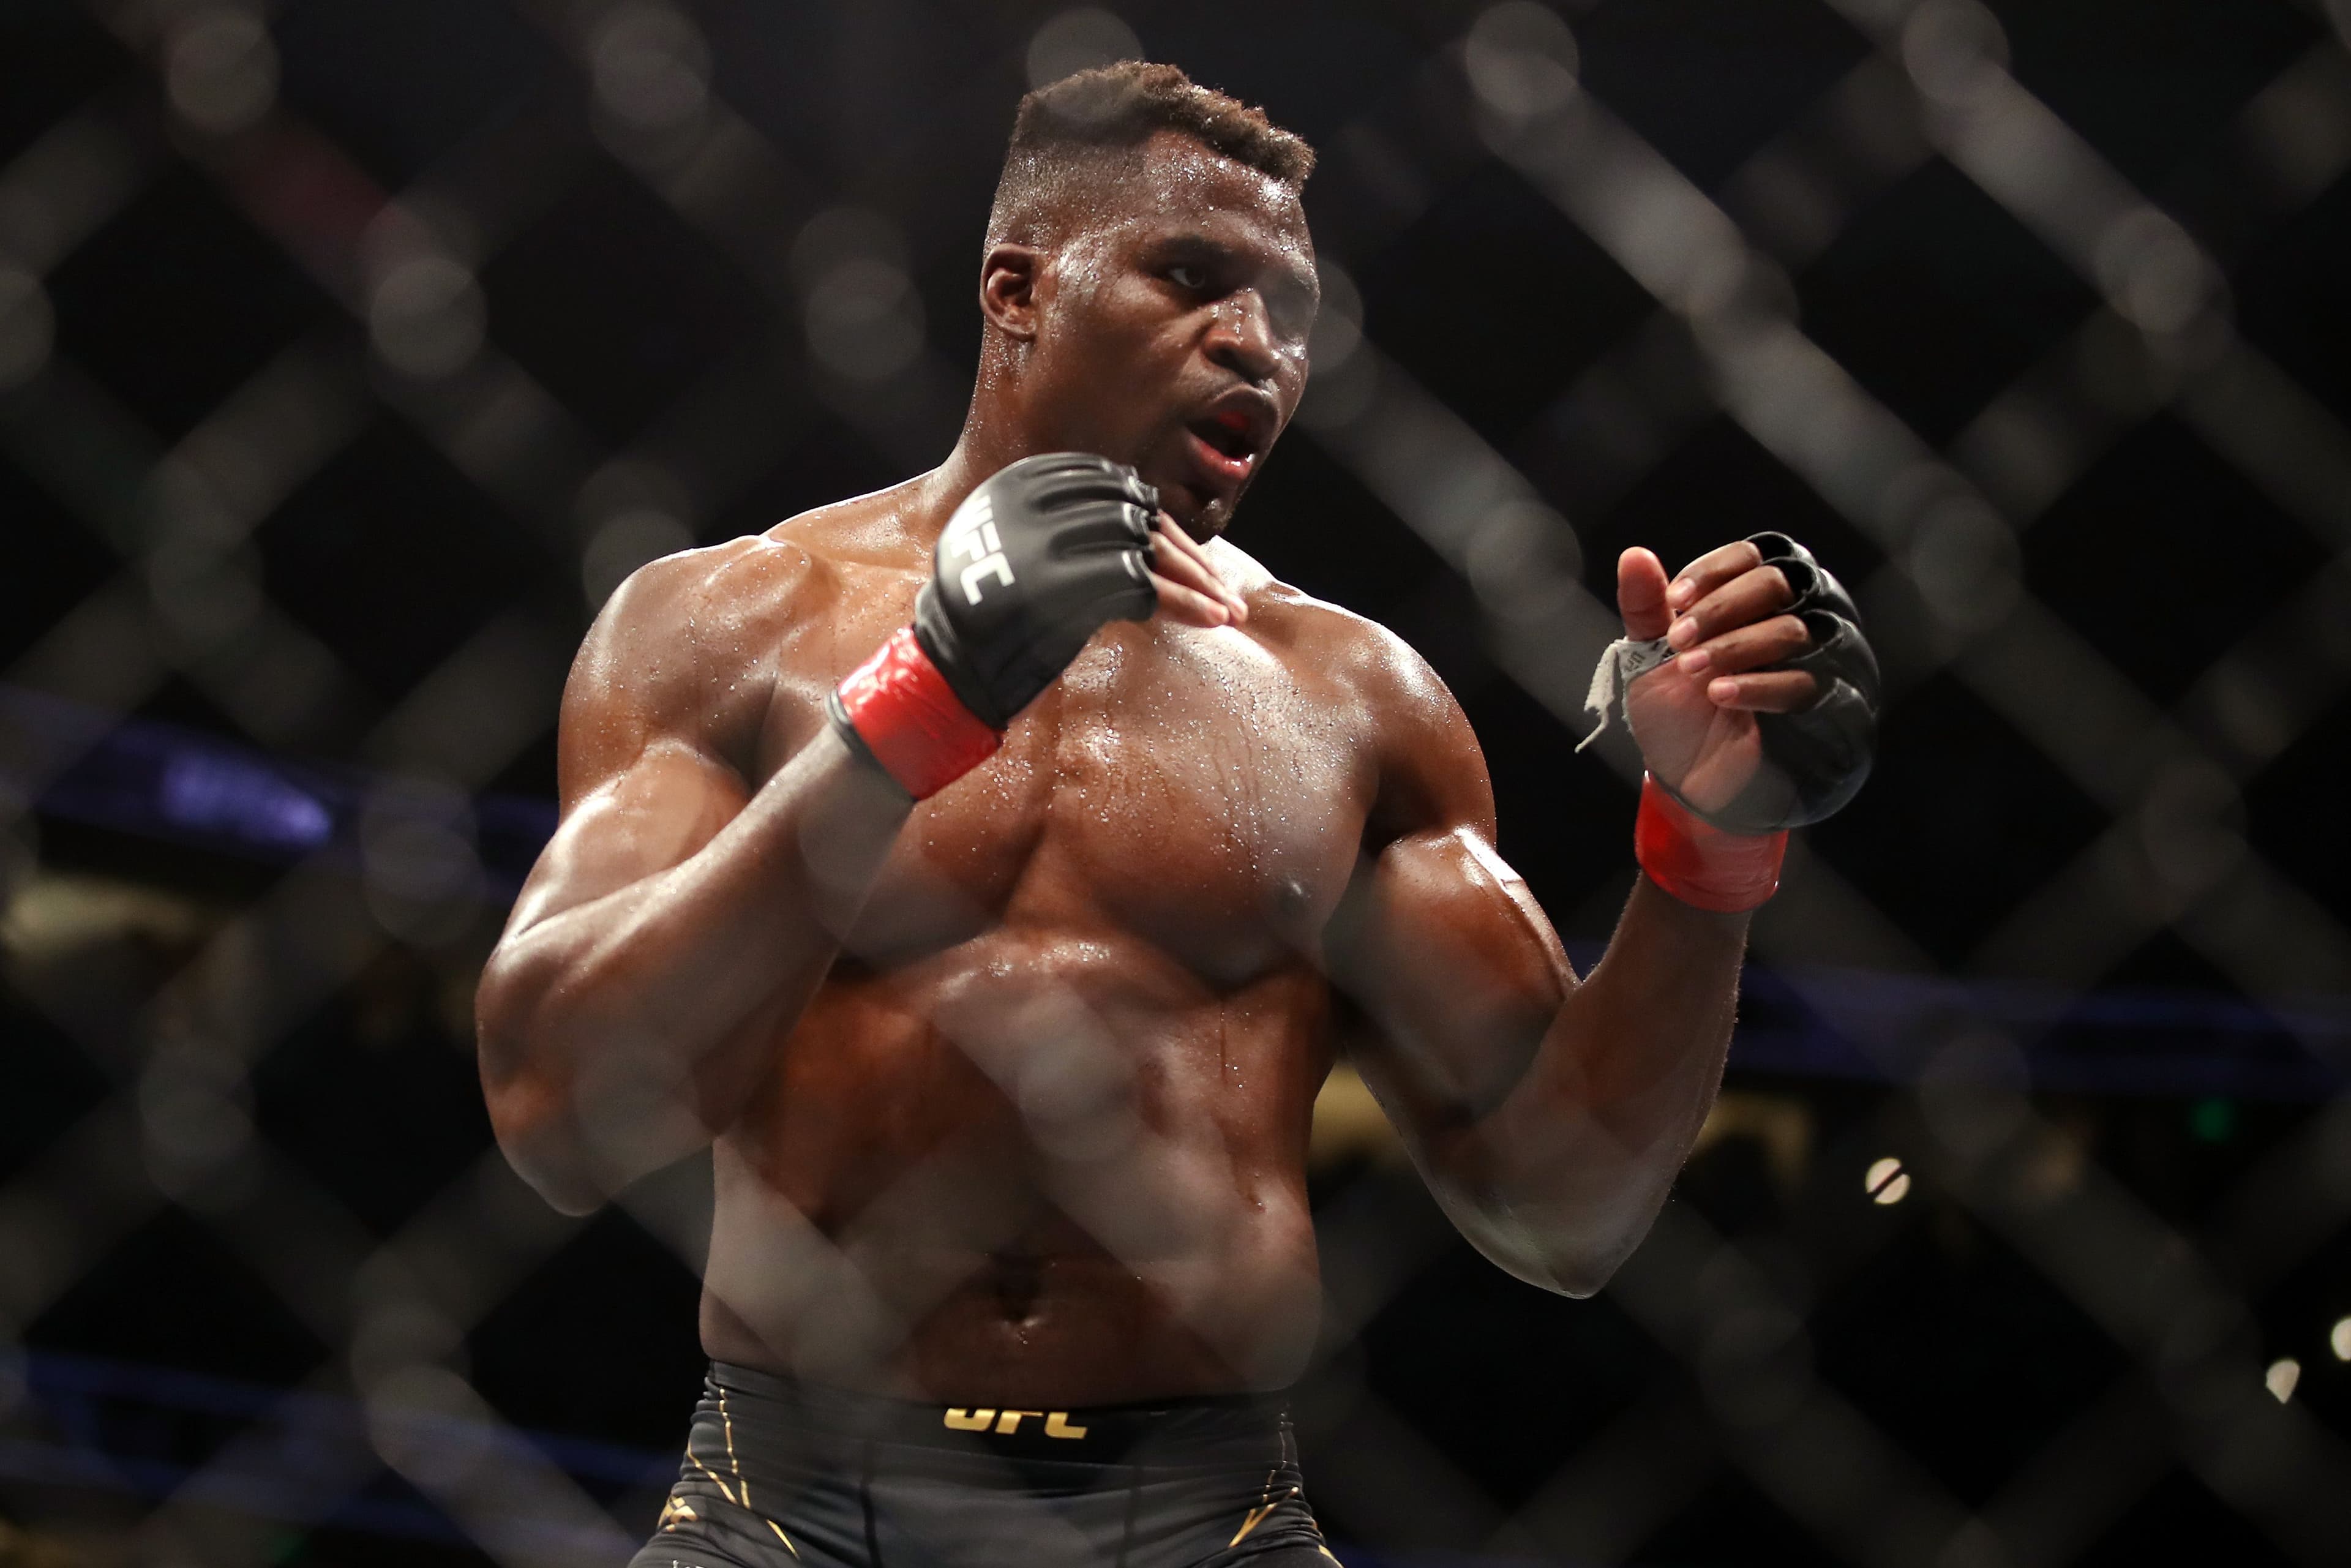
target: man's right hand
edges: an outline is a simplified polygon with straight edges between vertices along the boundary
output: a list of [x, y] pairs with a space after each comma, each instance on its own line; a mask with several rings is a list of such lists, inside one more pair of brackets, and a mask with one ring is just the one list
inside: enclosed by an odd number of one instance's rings
[[935, 552], [933, 575], [917, 596], [914, 622], [843, 682], [828, 705], [839, 730], [918, 800], [930, 795], [993, 753], [1012, 719], [1062, 672], [1097, 630], [1112, 619], [1144, 619], [1163, 608], [1176, 619], [1213, 627], [1246, 616], [1238, 595], [1224, 586], [1200, 548], [1159, 517], [1156, 493], [1128, 468], [1091, 454], [1066, 453], [1038, 455], [1009, 465], [979, 485], [950, 517]]
[[1071, 662], [1097, 629], [1113, 619], [1145, 619], [1160, 607], [1163, 587], [1184, 591], [1172, 608], [1204, 621], [1227, 601], [1202, 555], [1172, 527], [1155, 528], [1158, 495], [1129, 468], [1087, 453], [1060, 453], [1024, 458], [985, 480], [954, 513], [936, 545], [933, 576], [917, 599], [914, 630], [925, 651], [967, 708], [987, 727], [1000, 731]]

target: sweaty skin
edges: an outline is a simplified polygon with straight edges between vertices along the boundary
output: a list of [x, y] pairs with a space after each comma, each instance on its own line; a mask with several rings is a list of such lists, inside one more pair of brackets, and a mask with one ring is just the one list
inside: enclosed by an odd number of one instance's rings
[[[983, 368], [964, 439], [932, 474], [641, 571], [609, 604], [576, 664], [561, 718], [562, 821], [486, 972], [479, 1005], [483, 1076], [498, 1136], [519, 1170], [559, 1207], [582, 1213], [668, 1160], [711, 1147], [717, 1198], [701, 1325], [711, 1355], [872, 1392], [1038, 1410], [1286, 1385], [1303, 1369], [1320, 1297], [1303, 1169], [1312, 1099], [1339, 1051], [1352, 1052], [1455, 1223], [1501, 1267], [1554, 1291], [1593, 1291], [1646, 1231], [1713, 1096], [1729, 1033], [1746, 918], [1696, 911], [1641, 882], [1604, 962], [1580, 985], [1541, 910], [1495, 851], [1492, 799], [1476, 739], [1448, 692], [1400, 640], [1278, 582], [1217, 534], [1304, 387], [1312, 260], [1295, 193], [1176, 135], [1146, 145], [1140, 177], [1102, 183], [1082, 221], [1001, 239], [982, 269]], [[845, 750], [826, 725], [823, 695], [908, 618], [946, 517], [984, 476], [1025, 454], [1071, 448], [1135, 464], [1197, 547], [1160, 542], [1161, 613], [1104, 628], [1013, 727], [998, 756], [919, 806]], [[1673, 584], [1645, 550], [1619, 569], [1628, 631], [1707, 650], [1702, 674], [1641, 682], [1636, 724], [1687, 789], [1728, 798], [1751, 767], [1753, 711], [1798, 706], [1810, 690], [1758, 668], [1802, 646], [1784, 582], [1736, 545], [1696, 561]], [[1218, 462], [1197, 432], [1213, 423], [1247, 439], [1248, 463]]]

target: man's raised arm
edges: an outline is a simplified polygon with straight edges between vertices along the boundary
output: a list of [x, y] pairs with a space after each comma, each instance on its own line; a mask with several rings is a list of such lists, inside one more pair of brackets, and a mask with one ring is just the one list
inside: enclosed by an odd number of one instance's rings
[[1651, 773], [1635, 831], [1641, 876], [1600, 964], [1579, 985], [1551, 925], [1523, 883], [1494, 852], [1491, 793], [1468, 723], [1447, 695], [1394, 705], [1405, 718], [1392, 737], [1366, 860], [1325, 936], [1330, 975], [1363, 1015], [1353, 1054], [1450, 1218], [1492, 1261], [1526, 1281], [1575, 1296], [1596, 1291], [1648, 1230], [1712, 1103], [1727, 1051], [1750, 913], [1775, 888], [1784, 826], [1823, 817], [1849, 799], [1866, 766], [1876, 674], [1841, 589], [1787, 540], [1761, 536], [1701, 557], [1671, 583], [1649, 551], [1626, 551], [1618, 583], [1627, 637], [1608, 653]]
[[702, 1146], [736, 1121], [776, 1045], [814, 997], [914, 804], [992, 755], [1010, 723], [1107, 620], [1162, 614], [1207, 627], [1247, 614], [1197, 546], [1156, 514], [1157, 495], [1125, 468], [1088, 454], [1047, 454], [1014, 463], [979, 482], [946, 521], [910, 625], [900, 628], [802, 721], [810, 738], [756, 789], [737, 761], [755, 754], [770, 690], [790, 690], [817, 671], [776, 667], [793, 632], [820, 627], [828, 648], [847, 609], [810, 584], [822, 570], [797, 545], [752, 540], [654, 563], [616, 594], [581, 651], [565, 695], [560, 734], [562, 824], [531, 875], [486, 971], [476, 1003], [481, 1069], [495, 1129], [517, 1168], [556, 1207], [584, 1213], [635, 1178]]
[[726, 729], [756, 731], [758, 717], [728, 712], [727, 680], [701, 656], [730, 631], [754, 630], [774, 642], [775, 626], [738, 627], [750, 600], [789, 605], [810, 569], [796, 548], [749, 543], [654, 564], [613, 597], [581, 651], [566, 690], [560, 728], [561, 824], [525, 886], [484, 977], [477, 1001], [480, 1064], [493, 1123], [516, 1167], [558, 1208], [585, 1213], [633, 1178], [701, 1146], [735, 1118], [765, 1061], [761, 1047], [809, 1002], [912, 803], [909, 796], [825, 727], [756, 792], [724, 752]]

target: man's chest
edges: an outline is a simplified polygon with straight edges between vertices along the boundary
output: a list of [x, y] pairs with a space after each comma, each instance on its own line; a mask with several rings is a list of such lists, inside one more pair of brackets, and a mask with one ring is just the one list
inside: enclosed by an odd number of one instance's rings
[[1137, 936], [1207, 977], [1239, 981], [1285, 955], [1310, 951], [1353, 872], [1375, 779], [1364, 741], [1370, 727], [1343, 688], [1239, 631], [1120, 625], [1104, 632], [1013, 727], [998, 756], [915, 810], [861, 918], [859, 946], [907, 955], [954, 944], [1000, 924]]

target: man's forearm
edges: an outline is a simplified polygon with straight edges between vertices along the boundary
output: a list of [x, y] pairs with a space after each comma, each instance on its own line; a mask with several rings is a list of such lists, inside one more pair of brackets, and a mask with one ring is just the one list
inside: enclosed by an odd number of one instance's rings
[[1646, 1233], [1718, 1092], [1734, 1015], [1748, 916], [1700, 911], [1640, 879], [1600, 964], [1562, 1002], [1520, 1081], [1493, 1110], [1445, 1141], [1443, 1170], [1432, 1173], [1447, 1209], [1489, 1256], [1524, 1279], [1579, 1295], [1597, 1288]]
[[905, 794], [825, 731], [780, 770], [702, 849], [670, 869], [508, 932], [486, 974], [478, 1005], [483, 1070], [494, 1113], [517, 1164], [566, 1207], [591, 1204], [604, 1193], [578, 1190], [586, 1179], [605, 1189], [699, 1146], [741, 1106], [777, 1029], [787, 1027], [816, 992], [910, 809]]

